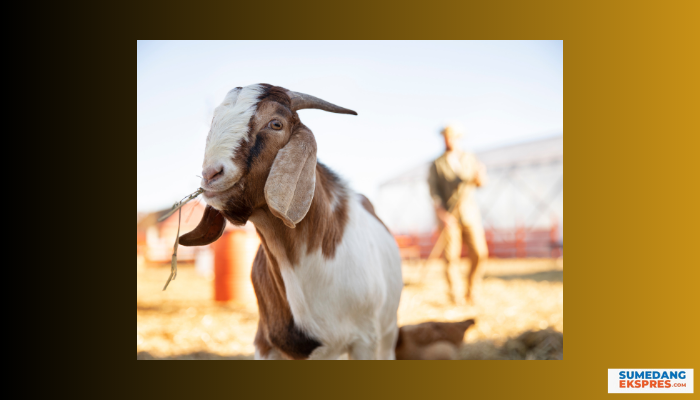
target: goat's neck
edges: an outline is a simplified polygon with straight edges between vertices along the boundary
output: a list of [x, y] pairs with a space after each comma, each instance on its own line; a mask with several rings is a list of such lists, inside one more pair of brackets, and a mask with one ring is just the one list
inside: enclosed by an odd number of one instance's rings
[[314, 197], [306, 215], [294, 229], [288, 227], [278, 218], [274, 216], [266, 205], [254, 211], [250, 219], [260, 234], [265, 251], [272, 262], [273, 266], [279, 266], [280, 261], [288, 264], [293, 267], [299, 264], [309, 254], [320, 250], [326, 259], [333, 258], [335, 254], [335, 249], [342, 239], [343, 233], [348, 217], [348, 191], [345, 186], [334, 174], [321, 164], [317, 164]]

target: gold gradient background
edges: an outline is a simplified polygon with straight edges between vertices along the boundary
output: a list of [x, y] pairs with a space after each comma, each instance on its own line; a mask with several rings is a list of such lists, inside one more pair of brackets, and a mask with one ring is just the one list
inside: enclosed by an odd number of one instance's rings
[[141, 394], [160, 399], [170, 392], [202, 399], [217, 394], [226, 398], [257, 398], [278, 397], [467, 399], [498, 398], [595, 398], [607, 395], [607, 368], [698, 368], [698, 311], [700, 287], [700, 195], [700, 129], [698, 17], [700, 13], [699, 1], [477, 2], [374, 2], [317, 2], [304, 5], [291, 2], [248, 4], [229, 3], [225, 6], [179, 3], [138, 8], [137, 38], [316, 39], [547, 39], [564, 40], [565, 74], [565, 120], [567, 249], [565, 297], [566, 334], [564, 361], [445, 361], [270, 363], [231, 362], [189, 363], [137, 363], [136, 370]]

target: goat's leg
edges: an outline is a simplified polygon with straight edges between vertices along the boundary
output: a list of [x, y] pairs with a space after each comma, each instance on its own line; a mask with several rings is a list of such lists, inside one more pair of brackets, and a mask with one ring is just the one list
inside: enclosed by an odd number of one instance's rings
[[254, 342], [255, 350], [254, 356], [255, 360], [285, 360], [287, 359], [281, 352], [271, 345], [265, 336], [259, 322], [258, 328]]
[[337, 360], [340, 356], [346, 352], [346, 349], [342, 349], [337, 347], [333, 347], [324, 345], [315, 349], [308, 358], [308, 360]]
[[377, 359], [377, 352], [379, 345], [378, 340], [372, 340], [362, 339], [352, 343], [350, 347], [349, 358], [351, 360], [372, 360]]
[[396, 358], [395, 352], [396, 342], [398, 335], [398, 328], [396, 325], [393, 329], [386, 333], [382, 336], [380, 344], [378, 358], [384, 360], [395, 360]]
[[256, 348], [254, 356], [255, 360], [287, 360], [289, 359], [284, 356], [283, 356], [281, 352], [274, 348], [271, 348], [265, 355], [261, 354], [260, 349]]
[[354, 341], [349, 344], [349, 360], [368, 360], [377, 359], [378, 352], [381, 340], [379, 320], [374, 315], [373, 317], [362, 321], [358, 321], [359, 327], [362, 333]]

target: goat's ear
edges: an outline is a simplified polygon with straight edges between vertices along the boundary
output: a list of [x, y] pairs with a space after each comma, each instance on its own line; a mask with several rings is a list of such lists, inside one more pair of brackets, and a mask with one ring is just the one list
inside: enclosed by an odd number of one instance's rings
[[455, 327], [456, 325], [462, 333], [462, 338], [466, 332], [471, 326], [475, 325], [475, 320], [473, 319], [469, 319], [461, 322], [455, 323], [454, 322]]
[[310, 207], [314, 194], [315, 187], [316, 151], [316, 143], [312, 132], [302, 125], [295, 129], [289, 142], [277, 153], [265, 185], [265, 199], [272, 213], [283, 221], [286, 226], [293, 228], [304, 218]]
[[189, 233], [182, 235], [179, 239], [179, 244], [185, 246], [200, 246], [207, 245], [212, 243], [222, 236], [226, 225], [226, 220], [223, 215], [223, 214], [209, 205], [207, 205], [204, 212], [201, 220], [197, 227]]

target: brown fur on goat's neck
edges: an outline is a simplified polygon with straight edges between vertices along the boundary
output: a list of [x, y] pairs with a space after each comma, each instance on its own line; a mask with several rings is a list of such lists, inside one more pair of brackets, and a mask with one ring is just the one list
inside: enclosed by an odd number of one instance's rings
[[274, 216], [267, 205], [261, 207], [254, 210], [250, 218], [265, 240], [268, 247], [276, 257], [285, 256], [292, 266], [298, 264], [303, 251], [307, 254], [315, 252], [320, 248], [325, 259], [332, 259], [335, 255], [336, 247], [341, 242], [348, 217], [348, 207], [349, 195], [344, 185], [334, 173], [321, 163], [317, 163], [316, 170], [316, 180], [313, 199], [308, 212], [295, 228], [289, 228], [278, 218]]

